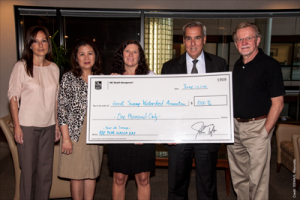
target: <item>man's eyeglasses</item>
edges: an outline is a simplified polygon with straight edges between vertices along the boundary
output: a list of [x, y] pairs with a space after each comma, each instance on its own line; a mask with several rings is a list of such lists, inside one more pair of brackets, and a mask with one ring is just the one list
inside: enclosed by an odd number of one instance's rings
[[256, 36], [252, 37], [240, 38], [239, 38], [235, 41], [238, 43], [242, 43], [245, 39], [245, 42], [248, 42], [252, 40], [252, 39], [258, 37]]

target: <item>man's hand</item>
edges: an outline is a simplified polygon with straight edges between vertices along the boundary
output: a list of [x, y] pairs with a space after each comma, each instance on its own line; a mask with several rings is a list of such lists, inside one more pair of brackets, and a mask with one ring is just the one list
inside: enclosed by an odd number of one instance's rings
[[265, 123], [265, 127], [268, 134], [269, 134], [278, 119], [279, 116], [284, 106], [283, 96], [279, 96], [277, 97], [271, 98], [272, 104], [269, 112], [268, 115], [267, 119]]

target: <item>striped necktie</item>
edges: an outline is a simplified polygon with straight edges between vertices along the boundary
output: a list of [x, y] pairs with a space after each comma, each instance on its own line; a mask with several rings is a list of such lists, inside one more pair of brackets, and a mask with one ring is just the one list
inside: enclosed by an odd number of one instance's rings
[[196, 67], [196, 63], [199, 61], [196, 59], [192, 61], [193, 63], [193, 67], [191, 72], [192, 74], [197, 73], [198, 73], [198, 71]]

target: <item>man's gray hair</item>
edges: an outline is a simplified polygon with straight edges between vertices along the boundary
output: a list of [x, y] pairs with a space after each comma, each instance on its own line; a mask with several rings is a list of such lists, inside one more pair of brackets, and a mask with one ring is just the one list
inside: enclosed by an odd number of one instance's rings
[[255, 31], [255, 36], [258, 37], [262, 38], [261, 32], [258, 26], [254, 23], [247, 22], [243, 22], [239, 24], [234, 30], [232, 34], [232, 37], [235, 43], [237, 40], [237, 32], [240, 28], [241, 29], [249, 27], [252, 27]]
[[190, 22], [184, 25], [183, 28], [183, 38], [185, 38], [186, 28], [200, 27], [202, 30], [202, 34], [204, 38], [206, 35], [206, 27], [200, 22], [193, 21], [191, 22]]

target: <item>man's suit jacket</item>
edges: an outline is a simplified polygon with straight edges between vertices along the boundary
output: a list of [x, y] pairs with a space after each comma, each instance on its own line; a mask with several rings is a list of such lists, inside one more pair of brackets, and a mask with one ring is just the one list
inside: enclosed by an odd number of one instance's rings
[[[161, 74], [187, 74], [186, 57], [186, 53], [185, 53], [180, 56], [176, 58], [170, 60], [165, 63], [164, 64], [162, 68]], [[206, 73], [228, 71], [225, 59], [222, 58], [217, 56], [203, 51], [205, 60]], [[184, 150], [185, 144], [179, 144], [175, 145], [166, 145], [169, 150], [174, 151], [178, 153], [180, 153]], [[213, 152], [217, 151], [219, 149], [220, 145], [221, 144], [206, 144], [208, 151]]]

